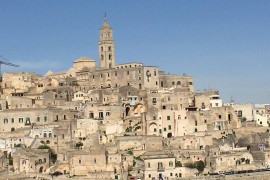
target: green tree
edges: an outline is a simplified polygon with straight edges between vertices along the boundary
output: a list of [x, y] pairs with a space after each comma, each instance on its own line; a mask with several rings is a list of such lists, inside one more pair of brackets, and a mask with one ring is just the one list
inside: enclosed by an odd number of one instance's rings
[[13, 165], [13, 157], [12, 157], [10, 152], [8, 157], [9, 161], [9, 165]]
[[200, 160], [200, 161], [195, 162], [194, 164], [197, 170], [201, 173], [204, 171], [205, 166], [204, 162]]

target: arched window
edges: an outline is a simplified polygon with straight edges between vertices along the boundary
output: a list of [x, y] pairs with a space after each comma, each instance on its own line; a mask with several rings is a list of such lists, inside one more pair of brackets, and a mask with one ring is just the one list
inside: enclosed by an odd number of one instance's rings
[[44, 158], [43, 161], [43, 163], [46, 163], [46, 158]]
[[24, 160], [23, 159], [22, 164], [26, 164], [26, 160]]
[[177, 81], [177, 85], [181, 85], [181, 82], [179, 81]]
[[43, 136], [45, 139], [47, 136], [47, 134], [45, 132]]
[[31, 122], [30, 123], [30, 118], [28, 116], [26, 119], [26, 124], [30, 124]]
[[103, 51], [103, 47], [101, 47], [101, 51]]
[[109, 55], [109, 60], [113, 59], [112, 58], [112, 55], [110, 53]]

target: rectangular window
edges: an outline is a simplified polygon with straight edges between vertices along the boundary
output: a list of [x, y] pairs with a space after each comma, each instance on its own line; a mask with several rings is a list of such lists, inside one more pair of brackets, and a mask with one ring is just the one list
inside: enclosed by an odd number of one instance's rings
[[167, 120], [170, 120], [170, 116], [167, 116]]
[[11, 118], [11, 123], [14, 123], [14, 118]]
[[117, 76], [117, 72], [115, 72], [115, 76]]
[[47, 122], [47, 116], [44, 116], [44, 122]]
[[92, 112], [89, 113], [89, 118], [92, 119], [94, 118], [94, 113]]
[[19, 118], [19, 123], [23, 123], [23, 118]]
[[151, 166], [150, 162], [149, 164], [148, 162], [148, 168], [152, 167]]
[[166, 128], [164, 128], [164, 131], [166, 131]]
[[171, 125], [168, 125], [168, 129], [171, 130]]
[[151, 178], [151, 174], [149, 174], [148, 177]]

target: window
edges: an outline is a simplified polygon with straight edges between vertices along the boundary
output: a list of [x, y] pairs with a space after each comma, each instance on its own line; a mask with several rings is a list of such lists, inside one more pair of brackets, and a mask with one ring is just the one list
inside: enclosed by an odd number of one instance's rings
[[129, 71], [127, 71], [127, 75], [129, 75]]
[[47, 116], [44, 116], [44, 122], [47, 122]]
[[103, 51], [103, 47], [101, 47], [101, 51]]
[[168, 125], [168, 130], [171, 130], [171, 125]]
[[151, 166], [150, 162], [149, 164], [148, 162], [148, 168], [152, 167]]
[[175, 85], [175, 82], [172, 82], [172, 85]]
[[164, 128], [164, 131], [166, 131], [166, 128]]
[[167, 120], [170, 120], [170, 116], [167, 116]]
[[19, 118], [19, 123], [23, 123], [23, 118]]
[[157, 101], [156, 98], [153, 98], [152, 101], [153, 104], [156, 104]]
[[103, 54], [102, 56], [101, 54], [101, 60], [105, 59], [104, 58]]
[[148, 177], [151, 178], [151, 174], [148, 174]]
[[153, 116], [153, 120], [156, 120], [156, 116]]
[[240, 111], [242, 110], [238, 111], [237, 115], [238, 113], [238, 117], [242, 117], [242, 111]]
[[30, 118], [28, 116], [26, 119], [26, 124], [30, 124], [31, 122], [30, 123]]
[[79, 160], [79, 164], [81, 164], [81, 162], [83, 161]]
[[117, 72], [115, 72], [115, 76], [117, 76]]
[[11, 123], [14, 123], [14, 118], [11, 118]]
[[109, 60], [113, 59], [112, 58], [112, 55], [110, 53], [109, 55]]
[[219, 115], [219, 119], [223, 118], [221, 117], [223, 116]]
[[154, 72], [154, 76], [158, 75], [157, 74], [155, 70]]
[[177, 81], [177, 85], [181, 85], [181, 82], [179, 81]]
[[109, 46], [108, 49], [108, 51], [111, 51], [111, 46]]
[[4, 124], [7, 124], [8, 123], [8, 119], [5, 118], [4, 120]]
[[89, 118], [92, 119], [94, 118], [94, 113], [92, 112], [89, 113]]

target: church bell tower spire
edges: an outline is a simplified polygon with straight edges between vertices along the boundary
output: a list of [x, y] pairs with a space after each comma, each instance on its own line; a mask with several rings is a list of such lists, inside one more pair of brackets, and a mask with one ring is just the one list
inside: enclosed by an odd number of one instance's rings
[[114, 68], [115, 64], [115, 54], [114, 45], [113, 34], [112, 29], [109, 24], [106, 17], [106, 12], [105, 14], [104, 21], [102, 25], [99, 30], [99, 40], [98, 44], [99, 54], [99, 67], [102, 68]]

